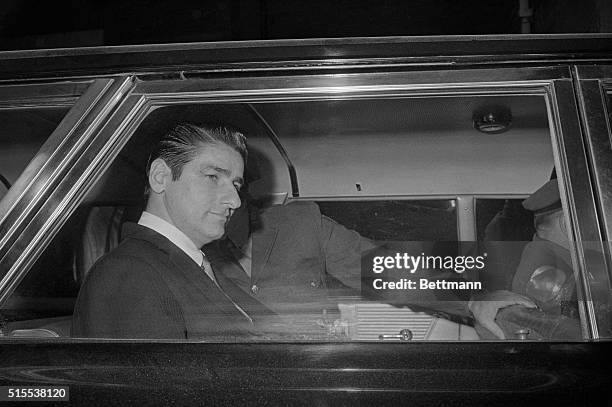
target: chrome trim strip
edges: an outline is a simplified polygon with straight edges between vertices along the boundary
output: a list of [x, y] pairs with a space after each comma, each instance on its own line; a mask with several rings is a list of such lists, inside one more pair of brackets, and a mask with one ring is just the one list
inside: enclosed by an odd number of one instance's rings
[[59, 193], [55, 186], [62, 185], [66, 173], [70, 173], [83, 153], [89, 146], [90, 139], [102, 122], [133, 85], [132, 77], [96, 81], [90, 92], [86, 93], [86, 97], [77, 109], [72, 110], [41, 149], [38, 156], [44, 159], [30, 163], [36, 172], [22, 174], [18, 180], [19, 188], [15, 188], [11, 200], [2, 200], [5, 215], [0, 224], [0, 263], [0, 289], [6, 285], [12, 274], [9, 270], [13, 270], [16, 253], [20, 253], [29, 246], [27, 242], [25, 248], [19, 239], [33, 222], [40, 220], [40, 211], [51, 202]]
[[94, 81], [65, 81], [63, 82], [27, 84], [21, 85], [8, 85], [0, 86], [0, 109], [14, 108], [21, 107], [58, 106], [72, 105], [80, 97], [84, 94]]
[[299, 201], [322, 201], [320, 202], [329, 201], [369, 201], [392, 200], [454, 200], [458, 197], [455, 195], [377, 195], [372, 195], [360, 196], [354, 195], [356, 196], [342, 196], [338, 197], [322, 196], [313, 196], [292, 198], [288, 198], [286, 202]]
[[329, 38], [265, 40], [230, 41], [180, 43], [140, 45], [101, 46], [73, 48], [60, 48], [18, 51], [0, 51], [0, 59], [11, 58], [55, 57], [62, 56], [112, 54], [146, 52], [164, 52], [169, 51], [229, 49], [264, 48], [297, 47], [333, 45], [363, 45], [370, 44], [374, 46], [393, 44], [403, 44], [426, 43], [438, 44], [446, 42], [453, 44], [464, 42], [481, 44], [496, 41], [513, 42], [529, 44], [535, 40], [563, 43], [569, 39], [582, 40], [601, 40], [612, 39], [612, 34], [600, 33], [579, 33], [575, 34], [525, 34], [515, 35], [509, 34], [487, 35], [453, 35], [431, 36], [397, 36], [375, 37]]
[[607, 93], [600, 80], [580, 80], [576, 82], [580, 112], [584, 124], [584, 128], [587, 144], [588, 152], [592, 162], [595, 190], [599, 192], [597, 196], [602, 216], [600, 220], [605, 233], [606, 240], [610, 240], [612, 236], [612, 174], [611, 170], [612, 160], [612, 127], [610, 123], [611, 117], [607, 107], [612, 93]]
[[[404, 200], [453, 200], [457, 199], [457, 195], [439, 195], [433, 194], [431, 195], [390, 195], [342, 196], [338, 197], [322, 196], [313, 196], [293, 198], [289, 198], [288, 201], [359, 201], [370, 201], [391, 200], [395, 200], [399, 201]], [[463, 195], [473, 197], [475, 201], [479, 199], [497, 199], [501, 200], [510, 199], [525, 199], [530, 195], [520, 194], [515, 194], [511, 195], [507, 194], [493, 195], [495, 194], [479, 195]]]
[[36, 181], [43, 186], [50, 177], [50, 173], [45, 175], [47, 169], [52, 169], [53, 157], [63, 156], [63, 152], [58, 152], [59, 147], [65, 146], [72, 140], [75, 129], [81, 122], [93, 105], [112, 82], [110, 79], [95, 81], [62, 120], [26, 168], [7, 193], [0, 203], [0, 248], [2, 247], [8, 233], [7, 225], [15, 222], [9, 222], [8, 217], [11, 213], [17, 212], [21, 213], [25, 212], [25, 207], [16, 209], [17, 204], [24, 206], [33, 201], [35, 196], [30, 195], [26, 198], [25, 193], [31, 190], [32, 184]]
[[356, 69], [377, 70], [381, 67], [405, 69], [427, 69], [432, 67], [497, 65], [510, 64], [518, 65], [588, 63], [612, 60], [610, 53], [612, 38], [609, 34], [533, 35], [516, 35], [352, 38], [343, 38], [295, 40], [274, 40], [104, 47], [0, 52], [0, 78], [15, 81], [54, 77], [89, 77], [112, 74], [122, 75], [139, 73], [144, 76], [155, 76], [194, 71], [211, 73], [240, 74], [246, 72], [285, 72], [297, 69], [312, 71], [324, 69]]
[[[577, 95], [580, 117], [583, 123], [587, 153], [590, 159], [593, 186], [596, 193], [596, 202], [599, 215], [599, 225], [602, 230], [604, 266], [593, 274], [593, 279], [588, 281], [591, 286], [591, 306], [598, 305], [597, 319], [612, 326], [612, 310], [609, 306], [612, 300], [612, 294], [609, 289], [612, 285], [612, 166], [612, 128], [611, 123], [612, 117], [609, 109], [612, 90], [610, 86], [606, 86], [605, 81], [612, 79], [612, 65], [598, 71], [609, 76], [608, 78], [575, 80], [575, 87]], [[605, 337], [612, 337], [611, 327]], [[608, 287], [607, 291], [601, 288]], [[576, 77], [580, 73], [576, 71]]]
[[35, 100], [21, 101], [0, 102], [0, 111], [7, 110], [23, 109], [34, 108], [42, 108], [65, 107], [72, 107], [80, 97], [74, 96], [76, 97], [60, 97], [44, 99]]
[[141, 96], [128, 97], [117, 109], [116, 113], [91, 139], [82, 154], [82, 158], [65, 174], [64, 179], [76, 180], [72, 182], [62, 181], [59, 187], [52, 193], [40, 209], [38, 214], [22, 233], [22, 236], [32, 236], [25, 247], [21, 250], [13, 250], [7, 262], [10, 267], [7, 274], [0, 282], [0, 304], [8, 299], [28, 270], [32, 266], [73, 212], [90, 188], [97, 182], [136, 129], [135, 123], [141, 123], [133, 119], [140, 115], [140, 120], [144, 115], [145, 98]]
[[612, 336], [610, 321], [605, 321], [598, 317], [593, 307], [590, 287], [587, 276], [605, 269], [606, 265], [603, 256], [586, 256], [586, 250], [592, 241], [598, 244], [597, 250], [602, 254], [601, 236], [594, 204], [595, 200], [579, 121], [577, 115], [577, 105], [574, 96], [572, 81], [567, 80], [553, 81], [547, 101], [555, 162], [562, 202], [565, 209], [566, 221], [571, 227], [572, 234], [570, 241], [572, 260], [574, 264], [576, 277], [583, 329], [589, 338], [596, 339]]
[[[612, 83], [612, 64], [603, 64], [599, 64], [587, 65], [575, 65], [574, 70], [577, 78], [581, 80], [594, 79], [600, 80], [605, 83], [608, 84]], [[612, 50], [610, 53], [612, 54]]]
[[351, 93], [358, 90], [365, 91], [392, 92], [404, 89], [416, 90], [421, 88], [431, 90], [438, 89], [446, 95], [468, 88], [489, 86], [499, 88], [503, 86], [513, 87], [517, 85], [530, 86], [540, 89], [554, 79], [571, 79], [570, 69], [567, 66], [520, 68], [437, 70], [400, 72], [344, 73], [313, 75], [276, 76], [253, 78], [220, 78], [216, 77], [190, 78], [179, 80], [162, 80], [140, 81], [134, 91], [152, 96], [179, 92], [185, 96], [205, 90], [209, 93], [219, 96], [230, 96], [238, 92], [242, 95], [252, 95], [260, 93], [265, 89], [268, 95], [285, 95], [297, 92], [311, 94], [345, 94], [349, 88]]

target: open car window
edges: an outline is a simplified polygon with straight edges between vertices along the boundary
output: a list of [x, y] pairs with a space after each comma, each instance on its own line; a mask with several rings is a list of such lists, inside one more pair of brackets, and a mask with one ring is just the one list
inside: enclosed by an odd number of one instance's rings
[[[510, 306], [500, 312], [497, 323], [507, 339], [579, 340], [585, 338], [580, 274], [572, 241], [572, 225], [563, 188], [557, 190], [558, 199], [553, 222], [563, 222], [565, 236], [536, 233], [534, 213], [521, 203], [559, 174], [545, 97], [535, 95], [400, 97], [373, 97], [212, 103], [193, 102], [153, 108], [133, 129], [133, 134], [105, 171], [84, 192], [67, 220], [2, 306], [3, 332], [11, 337], [43, 335], [82, 338], [165, 339], [217, 341], [371, 341], [495, 339], [494, 333], [475, 319], [469, 304], [489, 301], [487, 295], [503, 290], [527, 297], [533, 307]], [[133, 267], [116, 263], [113, 253], [143, 240], [132, 233], [145, 209], [146, 166], [154, 145], [177, 124], [185, 122], [235, 128], [247, 137], [249, 156], [244, 174], [246, 186], [240, 191], [241, 206], [227, 223], [224, 237], [202, 248], [213, 269], [216, 282], [188, 257], [181, 259], [171, 277], [154, 266], [142, 268], [150, 259], [134, 259]], [[150, 308], [155, 306], [159, 321], [147, 321]], [[155, 253], [169, 250], [165, 241]]]

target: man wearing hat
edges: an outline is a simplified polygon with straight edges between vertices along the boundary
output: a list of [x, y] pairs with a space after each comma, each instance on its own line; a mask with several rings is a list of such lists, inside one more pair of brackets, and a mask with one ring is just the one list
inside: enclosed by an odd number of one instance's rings
[[513, 291], [527, 295], [535, 300], [538, 306], [547, 311], [560, 311], [558, 305], [563, 289], [573, 288], [574, 282], [573, 270], [570, 256], [568, 231], [563, 210], [561, 204], [557, 180], [553, 178], [523, 202], [524, 208], [534, 212], [534, 224], [536, 231], [533, 241], [526, 246], [512, 284]]
[[[578, 339], [581, 335], [577, 305], [574, 275], [570, 256], [568, 231], [561, 205], [557, 179], [551, 179], [523, 202], [523, 207], [534, 213], [534, 224], [536, 232], [532, 241], [526, 245], [512, 283], [512, 292], [504, 291], [493, 292], [470, 304], [470, 308], [477, 317], [484, 312], [497, 312], [497, 326], [488, 326], [489, 331], [502, 338], [511, 338], [519, 331], [528, 329], [530, 333], [529, 339], [553, 338], [558, 339]], [[515, 295], [523, 296], [533, 301], [533, 306], [511, 306]], [[494, 302], [497, 306], [491, 307]]]

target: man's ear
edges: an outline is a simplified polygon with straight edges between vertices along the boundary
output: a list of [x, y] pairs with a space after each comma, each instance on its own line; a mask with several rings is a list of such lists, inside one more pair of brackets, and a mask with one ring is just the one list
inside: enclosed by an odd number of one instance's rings
[[153, 193], [161, 193], [165, 190], [167, 185], [172, 179], [172, 174], [171, 170], [162, 158], [156, 158], [151, 164], [148, 177], [149, 184]]

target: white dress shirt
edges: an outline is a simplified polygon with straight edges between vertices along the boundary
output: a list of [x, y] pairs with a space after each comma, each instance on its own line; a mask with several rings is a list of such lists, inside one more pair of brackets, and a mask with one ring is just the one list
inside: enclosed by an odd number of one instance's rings
[[202, 268], [211, 279], [216, 282], [210, 263], [205, 259], [204, 255], [199, 248], [195, 245], [191, 239], [180, 230], [173, 225], [161, 218], [144, 210], [138, 222], [139, 225], [144, 226], [153, 230], [165, 237], [189, 256], [198, 266]]

